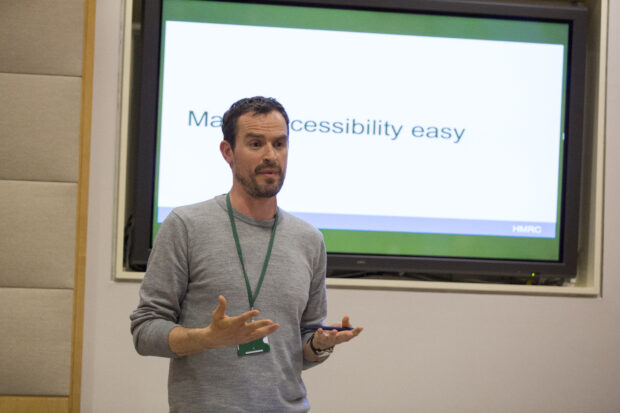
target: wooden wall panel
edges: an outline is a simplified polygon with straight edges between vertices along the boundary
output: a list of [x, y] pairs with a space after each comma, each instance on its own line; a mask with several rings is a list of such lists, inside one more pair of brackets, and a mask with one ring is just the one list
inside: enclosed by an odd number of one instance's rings
[[52, 1], [40, 0], [17, 1], [9, 0], [0, 0], [0, 72], [32, 74], [47, 74], [73, 76], [81, 76], [82, 66], [82, 40], [84, 29], [84, 0], [56, 0]]
[[76, 220], [77, 184], [69, 183], [51, 183], [20, 181], [0, 181], [0, 232], [2, 236], [0, 240], [0, 287], [37, 288], [72, 288], [74, 281], [74, 261], [76, 229]]
[[87, 218], [95, 11], [95, 0], [30, 0], [25, 2], [0, 0], [0, 162], [0, 230], [4, 234], [0, 239], [0, 350], [0, 412], [80, 412], [83, 305]]
[[0, 143], [0, 179], [42, 181], [77, 182], [78, 167], [81, 79], [76, 77], [9, 74], [0, 74]]
[[71, 343], [73, 290], [0, 288], [0, 330], [0, 349], [0, 395], [24, 395], [67, 396], [69, 392], [71, 359]]
[[0, 413], [65, 413], [69, 411], [69, 399], [66, 397], [29, 397], [7, 396], [0, 396]]

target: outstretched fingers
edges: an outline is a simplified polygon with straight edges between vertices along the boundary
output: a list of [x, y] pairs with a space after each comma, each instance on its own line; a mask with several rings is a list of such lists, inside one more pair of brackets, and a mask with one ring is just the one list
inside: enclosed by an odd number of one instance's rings
[[242, 324], [248, 323], [252, 321], [252, 319], [260, 314], [260, 311], [256, 310], [252, 310], [241, 314], [235, 318], [236, 321]]
[[216, 308], [213, 312], [213, 320], [220, 320], [226, 317], [225, 310], [226, 312], [226, 300], [221, 294], [218, 298], [219, 302], [217, 307]]
[[342, 323], [333, 325], [335, 326], [352, 328], [352, 330], [341, 331], [317, 329], [314, 344], [321, 348], [326, 348], [349, 341], [358, 336], [363, 331], [363, 327], [353, 327], [350, 320], [349, 316], [342, 317]]
[[246, 327], [248, 328], [251, 335], [257, 338], [261, 338], [273, 333], [281, 326], [279, 324], [275, 323], [271, 320], [258, 320], [260, 321], [255, 321], [247, 324]]
[[268, 319], [254, 320], [261, 312], [257, 310], [252, 310], [230, 318], [229, 319], [231, 327], [240, 335], [244, 337], [244, 340], [248, 338], [255, 339], [261, 338], [272, 333], [279, 328], [279, 325]]
[[219, 304], [213, 312], [213, 320], [217, 322], [225, 319], [229, 319], [228, 322], [233, 323], [239, 324], [243, 324], [255, 317], [260, 313], [258, 310], [252, 310], [244, 313], [238, 316], [230, 317], [226, 315], [226, 310], [227, 302], [224, 296], [220, 295], [218, 298]]

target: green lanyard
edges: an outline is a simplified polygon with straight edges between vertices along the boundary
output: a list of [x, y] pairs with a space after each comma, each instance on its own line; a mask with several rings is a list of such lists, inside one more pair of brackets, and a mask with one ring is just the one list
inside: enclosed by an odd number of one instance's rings
[[277, 210], [275, 216], [266, 256], [263, 264], [262, 271], [255, 291], [253, 295], [248, 276], [245, 267], [240, 243], [237, 231], [229, 194], [227, 194], [226, 200], [229, 218], [231, 225], [233, 236], [236, 246], [237, 252], [241, 265], [246, 285], [250, 309], [254, 309], [254, 304], [258, 295], [264, 279], [270, 258], [276, 232], [277, 222], [278, 221]]

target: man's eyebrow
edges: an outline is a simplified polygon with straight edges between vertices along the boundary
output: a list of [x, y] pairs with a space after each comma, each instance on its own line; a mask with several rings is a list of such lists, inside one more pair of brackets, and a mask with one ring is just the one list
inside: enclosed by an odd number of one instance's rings
[[244, 135], [244, 138], [265, 138], [265, 135], [251, 132], [249, 132]]
[[[251, 132], [249, 132], [244, 135], [244, 138], [255, 138], [264, 139], [266, 138], [264, 134], [257, 133]], [[273, 138], [278, 140], [283, 139], [288, 139], [288, 135], [284, 134]]]

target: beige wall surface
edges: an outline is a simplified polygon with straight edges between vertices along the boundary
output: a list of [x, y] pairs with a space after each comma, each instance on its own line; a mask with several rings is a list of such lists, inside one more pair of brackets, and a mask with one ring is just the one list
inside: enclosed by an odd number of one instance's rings
[[77, 182], [81, 83], [81, 78], [77, 77], [0, 73], [0, 86], [3, 102], [0, 120], [0, 138], [3, 144], [2, 152], [7, 154], [0, 164], [0, 178], [5, 179], [17, 179], [35, 181]]
[[82, 76], [82, 42], [84, 26], [84, 0], [38, 0], [20, 1], [0, 0], [0, 72], [70, 76]]
[[[329, 290], [330, 322], [346, 314], [367, 329], [356, 341], [341, 347], [325, 365], [304, 373], [313, 411], [322, 412], [592, 412], [620, 412], [620, 322], [620, 196], [616, 190], [620, 183], [620, 143], [614, 138], [620, 134], [620, 41], [620, 3], [611, 1], [610, 17], [605, 196], [603, 280], [602, 296], [598, 298], [558, 297], [411, 291]], [[119, 60], [121, 1], [98, 2], [97, 20], [89, 225], [84, 343], [82, 412], [167, 412], [167, 360], [137, 356], [132, 346], [128, 316], [137, 303], [138, 283], [112, 281], [116, 166], [117, 146]]]
[[3, 287], [0, 291], [0, 329], [3, 333], [2, 348], [2, 363], [3, 371], [0, 375], [0, 387], [5, 395], [68, 395], [70, 380], [73, 291], [65, 289], [55, 289], [15, 288], [7, 289]]

